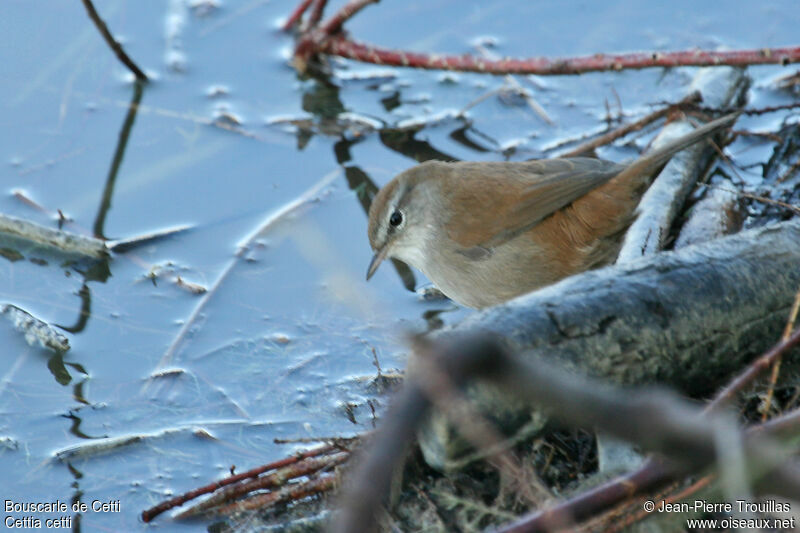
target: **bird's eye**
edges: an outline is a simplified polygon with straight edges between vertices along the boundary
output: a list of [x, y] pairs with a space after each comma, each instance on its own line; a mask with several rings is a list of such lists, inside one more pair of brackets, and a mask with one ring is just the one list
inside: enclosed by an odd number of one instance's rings
[[401, 212], [396, 210], [390, 215], [389, 221], [390, 225], [395, 227], [399, 226], [402, 222], [403, 220], [403, 216]]

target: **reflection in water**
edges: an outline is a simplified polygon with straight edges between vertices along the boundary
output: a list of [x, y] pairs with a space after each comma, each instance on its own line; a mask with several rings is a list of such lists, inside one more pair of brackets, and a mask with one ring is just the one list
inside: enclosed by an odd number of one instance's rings
[[53, 355], [48, 361], [47, 365], [52, 374], [60, 385], [65, 386], [71, 382], [72, 378], [64, 365], [63, 358], [63, 353], [60, 352]]
[[[378, 190], [377, 186], [361, 168], [356, 166], [349, 166], [345, 168], [345, 176], [348, 182], [349, 188], [354, 191], [357, 198], [365, 213], [369, 214], [369, 208]], [[416, 286], [415, 276], [409, 267], [401, 261], [396, 259], [391, 259], [392, 264], [406, 289], [413, 292]], [[349, 141], [343, 140], [335, 144], [338, 146]]]
[[481, 145], [472, 140], [468, 137], [467, 133], [472, 133], [477, 135], [483, 139], [488, 141], [499, 148], [497, 141], [473, 128], [472, 124], [466, 124], [452, 131], [449, 136], [454, 141], [471, 150], [481, 153], [491, 152], [492, 150]]
[[[86, 398], [84, 391], [84, 384], [86, 383], [86, 379], [74, 384], [73, 391], [73, 399], [77, 402], [81, 403], [85, 405], [90, 405], [90, 402]], [[74, 364], [70, 363], [69, 365], [85, 375], [89, 376], [88, 375], [81, 365]]]
[[[318, 71], [310, 74], [314, 82], [302, 95], [302, 108], [315, 116], [315, 127], [297, 128], [298, 147], [302, 148], [315, 133], [338, 136], [340, 140], [333, 145], [334, 155], [338, 164], [343, 165], [349, 189], [353, 191], [364, 213], [368, 216], [370, 206], [379, 189], [375, 183], [360, 166], [353, 165], [350, 150], [353, 145], [363, 140], [362, 136], [348, 135], [348, 129], [340, 116], [346, 109], [339, 96], [339, 87], [330, 81], [329, 75]], [[399, 128], [381, 127], [378, 132], [381, 142], [387, 147], [418, 162], [431, 160], [454, 161], [458, 159], [433, 147], [426, 141], [416, 139], [416, 135], [426, 126], [422, 124], [417, 126]], [[491, 151], [469, 139], [466, 134], [468, 130], [479, 135], [464, 118], [459, 118], [459, 127], [451, 133], [451, 139], [477, 152]], [[390, 260], [403, 285], [409, 291], [415, 291], [416, 279], [411, 269], [404, 263], [396, 259]], [[401, 105], [401, 92], [396, 92], [380, 101], [386, 110], [391, 110]], [[428, 323], [429, 331], [441, 327], [442, 321], [436, 316], [443, 311], [437, 311], [424, 317]], [[498, 143], [483, 135], [491, 143]]]
[[119, 135], [118, 143], [114, 155], [107, 179], [98, 213], [96, 217], [93, 230], [95, 238], [106, 239], [103, 233], [104, 224], [107, 213], [111, 206], [111, 198], [113, 193], [116, 177], [122, 162], [130, 133], [132, 129], [143, 93], [143, 83], [138, 81], [133, 83], [133, 93], [130, 105], [121, 129]]
[[[144, 83], [136, 80], [133, 84], [133, 95], [119, 135], [117, 144], [110, 168], [93, 229], [95, 237], [106, 240], [103, 230], [106, 217], [111, 206], [111, 202], [117, 175], [121, 166], [127, 145], [143, 94]], [[77, 333], [84, 330], [91, 315], [91, 293], [87, 283], [91, 281], [98, 281], [104, 283], [111, 275], [108, 257], [100, 261], [93, 262], [85, 271], [79, 271], [84, 277], [84, 283], [78, 293], [81, 303], [81, 308], [76, 323], [71, 326], [58, 326], [67, 331], [73, 333]], [[63, 385], [59, 377], [64, 375], [53, 372], [56, 379]], [[68, 372], [63, 368], [64, 373], [69, 377]]]
[[[85, 281], [78, 293], [78, 295], [81, 300], [81, 308], [76, 323], [72, 326], [57, 325], [58, 327], [71, 333], [77, 333], [84, 330], [91, 312], [91, 293]], [[102, 262], [106, 264], [106, 268], [108, 268], [106, 260]]]
[[65, 418], [70, 419], [72, 422], [69, 432], [79, 438], [84, 439], [96, 439], [107, 438], [109, 435], [102, 435], [97, 437], [93, 437], [86, 434], [80, 430], [80, 426], [82, 423], [82, 419], [74, 414], [71, 410], [69, 413], [61, 416]]
[[387, 147], [397, 152], [407, 156], [420, 163], [430, 160], [447, 161], [457, 161], [457, 158], [451, 156], [440, 151], [432, 146], [426, 141], [422, 141], [415, 138], [416, 134], [423, 129], [423, 125], [418, 127], [397, 129], [393, 128], [382, 129], [379, 133], [380, 140]]
[[[365, 214], [368, 215], [371, 203], [378, 190], [377, 184], [359, 167], [354, 165], [347, 165], [351, 160], [350, 147], [360, 141], [361, 138], [349, 139], [344, 136], [345, 130], [339, 126], [339, 114], [346, 110], [339, 97], [339, 88], [330, 82], [328, 78], [319, 73], [314, 74], [315, 83], [311, 89], [303, 94], [303, 109], [315, 115], [319, 121], [320, 132], [335, 132], [341, 139], [333, 145], [335, 159], [344, 169], [349, 188], [353, 190]], [[393, 266], [405, 288], [410, 291], [414, 291], [416, 286], [415, 276], [409, 267], [399, 260], [392, 259]], [[308, 131], [298, 130], [298, 143], [301, 134], [310, 138], [312, 134]]]
[[400, 98], [400, 91], [396, 91], [391, 95], [380, 100], [385, 110], [389, 112], [402, 105]]
[[[70, 486], [75, 489], [71, 500], [71, 505], [81, 502], [84, 492], [80, 487], [80, 481], [84, 476], [83, 472], [74, 467], [70, 462], [66, 463], [68, 469], [74, 480]], [[79, 512], [72, 514], [73, 521], [72, 522], [72, 533], [81, 533], [81, 521], [83, 514]]]

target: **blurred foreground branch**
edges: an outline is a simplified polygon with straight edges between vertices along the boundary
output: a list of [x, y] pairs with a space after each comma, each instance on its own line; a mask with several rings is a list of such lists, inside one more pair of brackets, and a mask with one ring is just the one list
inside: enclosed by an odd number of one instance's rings
[[[501, 342], [489, 335], [479, 335], [441, 343], [418, 346], [418, 352], [427, 364], [450, 377], [454, 385], [462, 386], [472, 379], [492, 381], [520, 399], [543, 407], [565, 423], [586, 427], [595, 426], [616, 437], [634, 442], [646, 449], [663, 454], [674, 468], [687, 472], [715, 465], [729, 469], [733, 466], [724, 461], [727, 452], [719, 446], [739, 447], [743, 450], [746, 479], [758, 493], [800, 498], [800, 469], [789, 457], [789, 452], [770, 437], [770, 429], [747, 433], [741, 430], [730, 413], [705, 413], [672, 393], [653, 389], [637, 390], [615, 389], [564, 371], [542, 361], [532, 365], [513, 355]], [[332, 532], [367, 532], [376, 530], [382, 506], [389, 490], [393, 473], [431, 404], [425, 393], [427, 372], [418, 372], [411, 375], [370, 443], [370, 451], [361, 460], [345, 490], [340, 511], [335, 517]], [[800, 338], [800, 330], [793, 335], [795, 344]]]

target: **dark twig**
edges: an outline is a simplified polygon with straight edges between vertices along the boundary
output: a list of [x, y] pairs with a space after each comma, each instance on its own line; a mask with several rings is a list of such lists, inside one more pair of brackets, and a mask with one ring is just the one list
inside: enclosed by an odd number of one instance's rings
[[800, 169], [800, 159], [798, 159], [784, 174], [776, 179], [777, 183], [782, 183], [791, 177], [794, 173]]
[[132, 130], [143, 94], [143, 83], [140, 81], [135, 81], [133, 89], [133, 95], [125, 118], [119, 134], [116, 148], [107, 177], [99, 209], [95, 219], [93, 230], [94, 237], [102, 240], [106, 240], [104, 233], [104, 223], [110, 207], [117, 176], [122, 163], [130, 134]]
[[[800, 101], [791, 103], [773, 106], [768, 106], [760, 108], [753, 108], [741, 110], [742, 114], [749, 116], [754, 116], [787, 110], [795, 109], [800, 107]], [[717, 113], [726, 113], [740, 110], [737, 108], [727, 108], [719, 109], [721, 108], [698, 107], [698, 111]]]
[[710, 186], [711, 188], [715, 188], [723, 191], [730, 192], [738, 196], [764, 203], [781, 207], [787, 209], [800, 216], [800, 207], [781, 201], [737, 190], [733, 190], [718, 186]]
[[655, 121], [666, 116], [672, 111], [690, 104], [692, 104], [702, 101], [702, 96], [697, 90], [677, 102], [668, 106], [651, 113], [644, 117], [630, 124], [618, 128], [580, 145], [569, 151], [559, 155], [559, 157], [572, 157], [589, 152], [598, 147], [606, 145], [633, 132], [638, 131]]
[[134, 75], [139, 82], [147, 82], [148, 78], [144, 73], [131, 59], [125, 52], [120, 44], [114, 39], [105, 23], [99, 16], [93, 5], [91, 0], [82, 0], [85, 7], [90, 18], [98, 29], [106, 42], [118, 58]]

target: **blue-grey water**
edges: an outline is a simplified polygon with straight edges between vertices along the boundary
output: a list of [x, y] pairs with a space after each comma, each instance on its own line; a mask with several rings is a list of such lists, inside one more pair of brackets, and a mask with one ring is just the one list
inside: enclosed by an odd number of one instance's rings
[[[373, 349], [384, 372], [405, 367], [405, 335], [456, 321], [468, 312], [448, 302], [420, 300], [387, 263], [368, 285], [363, 277], [371, 255], [366, 238], [365, 198], [399, 171], [430, 157], [485, 160], [523, 159], [540, 156], [561, 141], [604, 130], [608, 113], [635, 119], [659, 103], [681, 98], [696, 69], [650, 70], [541, 78], [517, 78], [555, 122], [549, 126], [524, 100], [505, 93], [487, 98], [459, 118], [458, 113], [481, 96], [508, 83], [501, 77], [384, 68], [334, 59], [330, 78], [300, 78], [288, 64], [293, 38], [277, 29], [295, 2], [273, 0], [167, 1], [99, 0], [96, 7], [128, 52], [154, 80], [144, 88], [136, 115], [125, 120], [135, 92], [130, 75], [106, 47], [78, 1], [6, 0], [0, 8], [0, 159], [0, 212], [55, 228], [61, 211], [66, 231], [120, 240], [186, 224], [190, 229], [117, 254], [106, 263], [83, 261], [17, 240], [0, 240], [0, 303], [11, 303], [62, 329], [72, 348], [62, 355], [28, 344], [7, 319], [0, 320], [0, 466], [5, 520], [61, 518], [75, 531], [200, 530], [204, 524], [179, 524], [163, 516], [147, 527], [138, 518], [142, 510], [164, 499], [222, 477], [285, 456], [301, 446], [272, 440], [349, 435], [372, 428], [371, 400], [384, 407], [388, 399], [369, 385], [376, 372]], [[700, 48], [746, 48], [797, 44], [800, 11], [793, 0], [755, 2], [513, 1], [384, 1], [366, 9], [346, 26], [358, 40], [423, 52], [569, 56], [606, 52]], [[797, 96], [775, 88], [774, 80], [794, 68], [753, 67], [752, 106], [790, 103]], [[768, 142], [747, 140], [736, 145], [744, 165], [767, 161], [773, 149]], [[13, 503], [57, 502], [68, 505], [68, 512], [15, 512]], [[744, 127], [767, 131], [778, 128], [785, 114], [743, 119]], [[131, 436], [143, 438], [108, 450], [74, 448]], [[600, 152], [607, 157], [631, 157], [637, 148], [623, 145]], [[214, 291], [205, 297], [178, 285], [177, 278]], [[119, 147], [121, 131], [129, 131], [123, 154]], [[420, 130], [407, 127], [415, 121], [428, 124]], [[269, 221], [261, 236], [247, 238]], [[119, 167], [109, 182], [116, 153]], [[427, 283], [415, 272], [417, 287]]]

